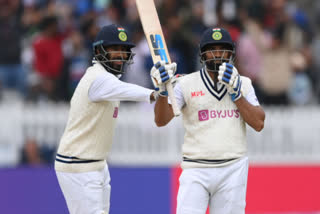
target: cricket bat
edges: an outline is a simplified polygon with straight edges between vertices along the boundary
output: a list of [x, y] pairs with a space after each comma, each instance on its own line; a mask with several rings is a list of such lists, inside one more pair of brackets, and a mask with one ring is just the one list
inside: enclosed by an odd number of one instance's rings
[[[136, 0], [136, 3], [140, 18], [143, 28], [148, 44], [154, 64], [163, 59], [166, 63], [172, 63], [168, 52], [166, 43], [163, 34], [162, 30], [154, 2], [153, 0]], [[181, 113], [179, 108], [178, 108], [173, 89], [171, 82], [167, 82], [166, 86], [173, 110], [175, 116], [179, 116]]]

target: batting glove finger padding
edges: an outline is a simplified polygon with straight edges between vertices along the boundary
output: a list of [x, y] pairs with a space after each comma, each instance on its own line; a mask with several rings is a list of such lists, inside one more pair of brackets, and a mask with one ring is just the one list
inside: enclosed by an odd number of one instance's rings
[[176, 71], [176, 63], [166, 64], [165, 61], [159, 61], [153, 66], [150, 72], [151, 78], [153, 83], [156, 90], [157, 91], [159, 91], [160, 95], [167, 95], [166, 88], [165, 84], [172, 79]]
[[231, 96], [232, 101], [234, 101], [238, 100], [241, 96], [241, 90], [242, 82], [240, 78], [240, 77], [239, 73], [238, 76], [237, 76], [235, 81], [234, 82], [233, 86], [229, 87], [228, 88], [229, 95]]
[[219, 68], [219, 72], [218, 79], [221, 83], [221, 81], [227, 84], [233, 85], [233, 83], [235, 79], [238, 74], [238, 72], [236, 68], [231, 64], [227, 63], [223, 63]]
[[238, 100], [241, 96], [241, 88], [242, 82], [239, 74], [236, 68], [231, 64], [227, 63], [223, 63], [219, 68], [218, 77], [219, 82], [227, 86], [228, 92], [231, 97], [232, 101], [234, 101]]

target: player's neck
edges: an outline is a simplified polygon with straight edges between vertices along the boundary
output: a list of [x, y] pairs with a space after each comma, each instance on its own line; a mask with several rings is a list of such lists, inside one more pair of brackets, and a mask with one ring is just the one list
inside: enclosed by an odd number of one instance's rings
[[210, 77], [213, 81], [217, 80], [218, 74], [218, 72], [208, 72], [208, 73]]
[[208, 73], [210, 77], [213, 81], [214, 83], [214, 87], [216, 88], [217, 87], [218, 79], [218, 72], [208, 72]]

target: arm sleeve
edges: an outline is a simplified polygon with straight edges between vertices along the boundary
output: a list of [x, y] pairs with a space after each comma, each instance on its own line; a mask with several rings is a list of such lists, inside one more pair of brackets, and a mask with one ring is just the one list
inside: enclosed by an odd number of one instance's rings
[[255, 93], [255, 91], [252, 85], [250, 85], [249, 91], [247, 95], [245, 97], [247, 101], [251, 104], [255, 106], [259, 106], [260, 105]]
[[132, 84], [121, 81], [115, 76], [106, 72], [105, 74], [99, 75], [92, 83], [89, 89], [88, 94], [89, 98], [92, 102], [107, 101], [144, 101], [150, 103], [150, 95], [154, 91], [134, 84]]
[[[185, 103], [185, 102], [182, 90], [180, 85], [179, 82], [177, 82], [174, 88], [174, 93], [178, 107], [180, 110], [184, 107]], [[171, 104], [171, 101], [169, 97], [168, 99], [168, 103]]]

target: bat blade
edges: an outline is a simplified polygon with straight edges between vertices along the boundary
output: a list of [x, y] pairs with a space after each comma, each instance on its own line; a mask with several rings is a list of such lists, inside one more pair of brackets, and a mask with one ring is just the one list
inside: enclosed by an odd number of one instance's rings
[[[154, 63], [159, 62], [157, 61], [163, 60], [167, 63], [171, 63], [171, 61], [160, 23], [154, 2], [153, 0], [136, 0], [136, 3], [140, 18], [143, 28], [148, 44], [151, 54]], [[178, 108], [173, 89], [172, 85], [169, 81], [166, 85], [171, 102], [173, 110], [175, 116], [179, 116], [181, 113], [179, 108]]]

